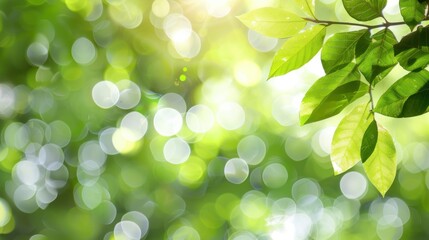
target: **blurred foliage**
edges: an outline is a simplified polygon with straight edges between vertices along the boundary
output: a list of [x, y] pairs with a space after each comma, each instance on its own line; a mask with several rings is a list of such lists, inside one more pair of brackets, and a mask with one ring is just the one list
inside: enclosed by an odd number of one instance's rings
[[[251, 9], [265, 6], [288, 7], [291, 1], [221, 0], [142, 1], [124, 0], [26, 0], [9, 1], [0, 0], [0, 180], [0, 239], [210, 239], [426, 239], [429, 233], [425, 223], [428, 218], [429, 156], [428, 129], [420, 127], [429, 120], [424, 116], [404, 121], [381, 120], [395, 138], [399, 154], [398, 176], [385, 198], [381, 198], [365, 177], [362, 166], [358, 165], [346, 174], [334, 177], [329, 158], [331, 140], [338, 118], [300, 128], [298, 120], [298, 108], [304, 93], [323, 70], [317, 58], [301, 69], [265, 82], [273, 52], [281, 46], [282, 40], [265, 37], [246, 29], [235, 17]], [[317, 1], [320, 17], [342, 20], [348, 16], [335, 0]], [[399, 12], [398, 6], [388, 6], [386, 16], [395, 20]], [[391, 74], [401, 74], [401, 70], [395, 68]]]

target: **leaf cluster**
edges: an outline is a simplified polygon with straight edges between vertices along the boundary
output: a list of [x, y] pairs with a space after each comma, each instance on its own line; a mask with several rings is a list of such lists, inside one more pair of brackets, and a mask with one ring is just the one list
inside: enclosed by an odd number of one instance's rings
[[[420, 0], [398, 0], [403, 22], [389, 22], [383, 15], [383, 10], [387, 4], [387, 0], [342, 0], [343, 5], [348, 14], [358, 22], [340, 22], [318, 19], [314, 1], [310, 0], [294, 0], [301, 13], [294, 13], [280, 8], [262, 8], [251, 11], [238, 17], [247, 27], [264, 35], [279, 38], [287, 38], [283, 46], [276, 52], [268, 77], [280, 76], [303, 66], [321, 50], [321, 63], [326, 74], [315, 82], [306, 93], [302, 101], [300, 111], [300, 123], [303, 125], [319, 121], [336, 115], [356, 100], [363, 97], [367, 99], [366, 103], [357, 106], [341, 120], [334, 134], [332, 144], [331, 161], [335, 174], [341, 174], [361, 161], [368, 178], [384, 197], [396, 176], [396, 152], [394, 142], [388, 131], [376, 120], [376, 113], [395, 118], [412, 117], [429, 112], [429, 72], [425, 69], [429, 62], [429, 27], [421, 25], [428, 17], [428, 2]], [[375, 104], [372, 92], [379, 82], [385, 78], [398, 63], [404, 69], [409, 73], [399, 79], [385, 91]], [[327, 28], [335, 24], [358, 26], [363, 29], [352, 31], [338, 32], [329, 37], [326, 36]], [[408, 25], [411, 32], [404, 36], [396, 36], [390, 29], [400, 24]], [[376, 19], [381, 20], [379, 25], [368, 25], [364, 22]]]

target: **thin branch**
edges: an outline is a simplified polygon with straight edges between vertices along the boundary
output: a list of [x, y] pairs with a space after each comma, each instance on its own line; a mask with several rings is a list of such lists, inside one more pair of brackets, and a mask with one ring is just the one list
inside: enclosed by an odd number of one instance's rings
[[375, 25], [370, 25], [358, 23], [348, 22], [334, 21], [324, 20], [320, 20], [308, 18], [302, 18], [305, 20], [316, 23], [321, 24], [328, 25], [342, 25], [357, 26], [364, 27], [369, 29], [382, 28], [382, 27], [386, 28], [391, 26], [402, 25], [407, 24], [404, 22], [386, 22], [381, 24]]

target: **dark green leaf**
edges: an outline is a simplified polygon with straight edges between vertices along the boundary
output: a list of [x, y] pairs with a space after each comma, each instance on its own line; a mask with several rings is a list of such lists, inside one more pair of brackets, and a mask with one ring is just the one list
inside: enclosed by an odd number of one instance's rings
[[393, 33], [388, 29], [384, 29], [372, 36], [372, 40], [367, 50], [357, 60], [359, 65], [359, 69], [365, 77], [368, 82], [375, 85], [386, 76], [397, 62], [394, 56], [394, 51], [393, 47], [397, 42], [397, 41]]
[[298, 69], [314, 57], [322, 46], [326, 32], [326, 26], [316, 25], [311, 28], [307, 30], [292, 37], [286, 41], [282, 47], [276, 54], [273, 61], [270, 71], [270, 77], [278, 76], [283, 75], [293, 70]]
[[365, 132], [363, 136], [361, 148], [361, 161], [364, 163], [370, 156], [373, 152], [375, 148], [378, 136], [377, 124], [375, 120], [373, 120], [369, 125]]
[[425, 27], [420, 27], [415, 31], [409, 34], [402, 38], [400, 42], [394, 45], [394, 54], [397, 55], [403, 52], [413, 48], [420, 49], [425, 52], [429, 52], [429, 27], [427, 26]]
[[349, 32], [337, 33], [327, 40], [322, 49], [321, 56], [322, 64], [324, 68], [326, 73], [329, 73], [336, 70], [341, 67], [349, 63], [354, 59], [355, 55], [356, 46], [360, 39], [366, 35], [369, 37], [369, 30], [363, 30]]
[[300, 111], [300, 122], [302, 125], [322, 120], [335, 115], [342, 111], [345, 107], [358, 98], [364, 95], [368, 90], [368, 85], [360, 81], [360, 75], [355, 64], [351, 63], [344, 68], [323, 77], [316, 81], [307, 92], [302, 101]]
[[375, 111], [384, 115], [398, 118], [405, 117], [411, 117], [420, 115], [429, 111], [429, 72], [425, 70], [422, 70], [418, 72], [411, 72], [400, 79], [393, 84], [380, 98], [375, 109]]
[[342, 0], [343, 4], [345, 8], [349, 15], [357, 20], [362, 21], [368, 21], [382, 16], [382, 11], [383, 9], [386, 5], [387, 1], [385, 0]]
[[429, 53], [416, 48], [412, 48], [402, 52], [396, 56], [400, 65], [405, 69], [409, 71], [413, 71], [425, 68], [429, 63]]
[[400, 11], [402, 16], [404, 20], [410, 28], [411, 30], [425, 18], [425, 12], [427, 5], [428, 4], [424, 1], [414, 0], [399, 0]]
[[382, 195], [383, 197], [392, 184], [395, 178], [396, 174], [396, 152], [394, 144], [392, 138], [387, 130], [378, 125], [378, 135], [376, 145], [373, 152], [366, 162], [363, 164], [366, 173], [370, 181]]
[[361, 150], [362, 140], [366, 130], [374, 119], [373, 115], [370, 111], [369, 104], [363, 104], [356, 107], [347, 115], [340, 122], [334, 134], [332, 142], [331, 161], [334, 170], [334, 174], [337, 175], [346, 171], [352, 167], [361, 160]]
[[240, 21], [244, 23], [247, 27], [257, 32], [270, 37], [281, 38], [285, 38], [290, 37], [296, 34], [304, 28], [306, 24], [306, 21], [300, 17], [283, 9], [266, 7], [254, 10], [244, 14], [238, 17]]

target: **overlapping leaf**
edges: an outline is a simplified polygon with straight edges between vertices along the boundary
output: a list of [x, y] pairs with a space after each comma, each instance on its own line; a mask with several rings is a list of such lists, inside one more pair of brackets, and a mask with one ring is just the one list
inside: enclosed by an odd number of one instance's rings
[[413, 71], [425, 68], [429, 63], [429, 53], [417, 48], [412, 48], [400, 53], [396, 56], [400, 65], [405, 69], [409, 71]]
[[270, 71], [270, 77], [282, 75], [299, 68], [313, 58], [315, 54], [319, 51], [322, 46], [326, 32], [326, 26], [316, 25], [311, 28], [287, 40], [282, 47], [276, 54], [273, 61]]
[[266, 7], [257, 9], [244, 14], [238, 17], [240, 21], [244, 23], [247, 27], [257, 32], [270, 37], [281, 38], [285, 38], [290, 37], [296, 34], [302, 30], [306, 26], [306, 21], [297, 15], [282, 9]]
[[378, 135], [378, 129], [377, 124], [375, 120], [373, 120], [369, 125], [365, 132], [363, 136], [362, 143], [360, 151], [361, 151], [360, 156], [361, 154], [361, 160], [363, 163], [370, 157], [374, 150], [376, 146]]
[[295, 2], [298, 8], [299, 8], [310, 17], [315, 17], [315, 0], [295, 0]]
[[395, 82], [380, 98], [375, 109], [375, 111], [384, 115], [398, 118], [403, 117], [411, 117], [420, 115], [429, 111], [429, 72], [426, 70], [422, 70], [418, 72], [411, 72]]
[[425, 68], [429, 63], [429, 27], [420, 27], [415, 31], [402, 38], [400, 42], [394, 46], [394, 52], [397, 59], [401, 66], [408, 71], [412, 71]]
[[356, 107], [347, 115], [340, 122], [334, 134], [332, 142], [331, 159], [335, 175], [343, 173], [352, 167], [361, 160], [361, 148], [364, 135], [369, 126], [374, 120], [373, 114], [369, 110], [369, 104], [363, 104]]
[[368, 21], [382, 16], [382, 11], [383, 9], [386, 5], [387, 1], [385, 0], [343, 0], [343, 4], [345, 8], [349, 15], [357, 20], [362, 21]]
[[386, 76], [397, 62], [394, 56], [394, 46], [397, 42], [397, 41], [393, 33], [388, 29], [384, 29], [372, 36], [372, 41], [369, 45], [368, 49], [357, 60], [359, 65], [359, 69], [365, 77], [368, 82], [374, 85], [376, 84]]
[[411, 30], [425, 18], [425, 11], [427, 6], [427, 2], [425, 1], [413, 0], [399, 0], [400, 11], [402, 16], [404, 20], [410, 28]]
[[415, 48], [416, 49], [420, 49], [425, 52], [429, 52], [429, 26], [425, 26], [427, 27], [420, 27], [416, 30], [405, 36], [400, 40], [400, 42], [394, 45], [394, 54], [397, 55], [407, 50]]
[[376, 144], [374, 150], [371, 155], [368, 159], [363, 165], [368, 178], [370, 181], [383, 196], [384, 196], [392, 184], [395, 178], [396, 174], [396, 152], [394, 144], [392, 138], [387, 130], [378, 125], [378, 136]]
[[355, 64], [351, 63], [344, 68], [323, 77], [316, 81], [307, 92], [302, 101], [300, 111], [300, 122], [302, 125], [328, 118], [337, 114], [353, 101], [367, 93], [368, 89], [368, 85], [360, 81], [360, 75]]
[[337, 33], [327, 40], [322, 49], [321, 56], [322, 64], [327, 74], [351, 62], [355, 58], [355, 54], [356, 46], [362, 37], [369, 37], [369, 30], [365, 29], [363, 30], [348, 32]]

